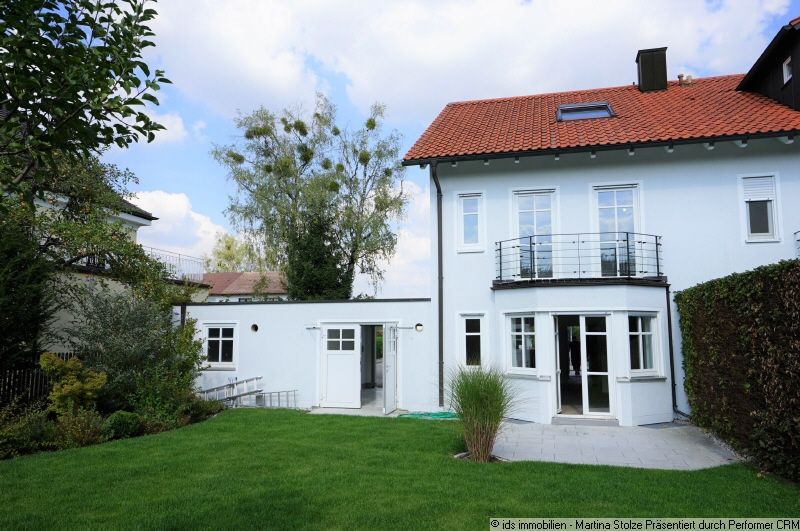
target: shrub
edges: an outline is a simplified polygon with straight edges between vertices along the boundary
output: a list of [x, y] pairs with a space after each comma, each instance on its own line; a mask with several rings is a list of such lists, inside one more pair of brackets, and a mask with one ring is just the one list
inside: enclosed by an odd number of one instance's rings
[[139, 435], [143, 432], [144, 426], [141, 417], [135, 413], [124, 411], [116, 411], [103, 421], [102, 429], [103, 435], [108, 439], [116, 439], [132, 437]]
[[12, 403], [0, 409], [0, 460], [15, 456], [53, 448], [55, 436], [55, 425], [49, 418], [44, 404], [40, 403], [31, 404], [25, 407]]
[[762, 468], [795, 480], [800, 479], [800, 423], [796, 414], [800, 406], [800, 260], [790, 260], [704, 283], [678, 293], [675, 298], [680, 314], [686, 388], [694, 422], [709, 429], [740, 451], [753, 458]]
[[201, 354], [202, 342], [195, 339], [196, 331], [193, 321], [189, 320], [183, 327], [175, 326], [170, 309], [127, 293], [98, 291], [90, 293], [79, 321], [70, 331], [72, 348], [88, 367], [107, 373], [108, 381], [98, 401], [98, 409], [108, 413], [119, 410], [133, 411], [149, 417], [175, 417], [184, 402], [193, 395], [193, 387], [203, 360]]
[[76, 356], [66, 361], [52, 353], [44, 353], [40, 358], [40, 365], [52, 384], [52, 388], [48, 398], [51, 410], [60, 414], [72, 413], [81, 408], [94, 407], [99, 390], [106, 384], [106, 374], [86, 368]]
[[103, 431], [103, 419], [101, 415], [94, 410], [88, 409], [76, 409], [78, 410], [66, 412], [59, 417], [56, 426], [56, 440], [59, 448], [73, 448], [86, 446], [99, 443], [104, 440]]
[[460, 419], [463, 429], [464, 440], [471, 459], [478, 461], [490, 461], [492, 454], [493, 446], [503, 420], [510, 412], [513, 401], [513, 393], [509, 383], [505, 379], [500, 371], [493, 369], [486, 370], [479, 368], [461, 368], [452, 375], [450, 383], [451, 406]]

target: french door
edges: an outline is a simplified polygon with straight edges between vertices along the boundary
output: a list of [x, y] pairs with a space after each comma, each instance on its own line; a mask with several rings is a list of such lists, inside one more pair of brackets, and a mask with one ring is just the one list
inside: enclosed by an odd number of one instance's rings
[[555, 331], [556, 403], [556, 414], [594, 416], [610, 416], [612, 412], [610, 361], [609, 318], [605, 315], [555, 315], [554, 319]]
[[611, 400], [609, 370], [609, 349], [608, 316], [594, 316], [580, 315], [580, 327], [582, 359], [584, 369], [582, 373], [582, 387], [583, 409], [584, 415], [609, 415], [611, 411]]
[[516, 220], [516, 229], [519, 246], [519, 264], [517, 273], [520, 278], [553, 278], [553, 192], [549, 190], [531, 192], [515, 192], [514, 197]]
[[597, 194], [600, 259], [600, 273], [602, 277], [617, 276], [636, 276], [636, 241], [635, 234], [638, 229], [638, 199], [637, 188], [633, 187], [598, 189]]

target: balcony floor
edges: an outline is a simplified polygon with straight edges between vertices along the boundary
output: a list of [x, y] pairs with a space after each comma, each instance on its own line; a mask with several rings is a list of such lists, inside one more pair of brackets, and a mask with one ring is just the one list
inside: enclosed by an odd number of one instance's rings
[[581, 278], [554, 278], [532, 279], [504, 280], [493, 280], [491, 289], [496, 290], [541, 287], [588, 286], [593, 285], [630, 285], [660, 287], [664, 287], [668, 285], [668, 280], [666, 276], [658, 277], [603, 277]]

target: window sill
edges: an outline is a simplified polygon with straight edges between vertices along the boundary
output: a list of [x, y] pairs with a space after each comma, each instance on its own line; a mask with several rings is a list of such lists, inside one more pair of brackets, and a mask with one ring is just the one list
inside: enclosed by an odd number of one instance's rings
[[455, 250], [458, 254], [479, 253], [483, 253], [485, 252], [485, 248], [481, 247], [480, 248], [476, 247], [459, 247]]
[[236, 366], [232, 365], [211, 365], [202, 369], [202, 370], [207, 371], [235, 371], [237, 370]]
[[524, 379], [540, 381], [550, 381], [551, 377], [548, 375], [540, 375], [535, 373], [531, 373], [518, 371], [508, 371], [504, 373], [504, 377], [509, 378]]
[[779, 238], [772, 238], [756, 239], [752, 239], [748, 238], [744, 240], [746, 244], [770, 243], [780, 243], [782, 240]]
[[617, 383], [628, 383], [643, 382], [654, 381], [663, 382], [667, 380], [666, 376], [662, 376], [657, 374], [644, 374], [640, 375], [632, 375], [629, 377], [617, 377]]

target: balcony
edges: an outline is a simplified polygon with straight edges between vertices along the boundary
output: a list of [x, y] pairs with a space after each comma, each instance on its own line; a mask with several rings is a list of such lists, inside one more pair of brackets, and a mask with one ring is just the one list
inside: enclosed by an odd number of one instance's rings
[[666, 282], [663, 267], [663, 255], [660, 236], [627, 232], [601, 232], [595, 233], [552, 234], [529, 236], [495, 242], [496, 277], [492, 286], [499, 288], [531, 283], [552, 284], [574, 281], [598, 282], [619, 280], [649, 282]]
[[146, 254], [152, 258], [157, 260], [166, 266], [169, 272], [167, 277], [173, 280], [184, 280], [192, 282], [202, 282], [204, 271], [204, 264], [203, 259], [173, 252], [150, 247], [142, 246]]
[[[167, 278], [173, 280], [195, 282], [202, 282], [204, 271], [204, 264], [203, 259], [196, 257], [181, 254], [170, 251], [149, 247], [142, 246], [145, 254], [165, 265], [168, 271]], [[110, 269], [110, 264], [105, 260], [96, 256], [88, 256], [75, 263], [78, 265], [93, 271], [100, 271]]]

